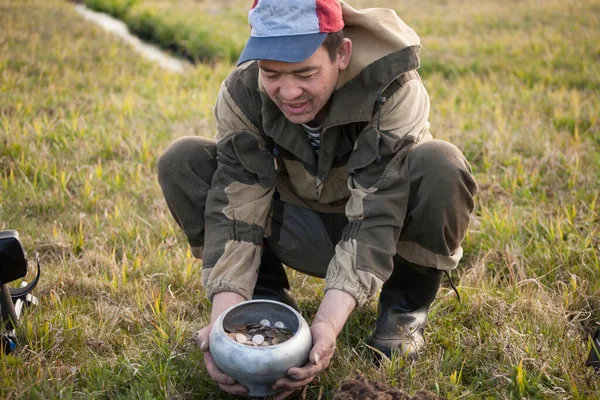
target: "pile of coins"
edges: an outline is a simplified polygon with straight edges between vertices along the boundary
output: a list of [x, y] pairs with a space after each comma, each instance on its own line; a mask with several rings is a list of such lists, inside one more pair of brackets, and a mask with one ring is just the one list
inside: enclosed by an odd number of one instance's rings
[[290, 339], [294, 334], [292, 331], [288, 330], [282, 321], [278, 321], [273, 324], [267, 319], [263, 319], [258, 323], [253, 323], [245, 325], [233, 325], [224, 327], [228, 337], [237, 342], [245, 345], [254, 347], [265, 346], [270, 346], [282, 343]]

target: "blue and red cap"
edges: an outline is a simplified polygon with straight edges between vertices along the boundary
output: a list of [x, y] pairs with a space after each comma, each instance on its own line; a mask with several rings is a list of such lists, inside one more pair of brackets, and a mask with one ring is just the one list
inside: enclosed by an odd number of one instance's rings
[[344, 26], [341, 7], [339, 0], [254, 0], [254, 4], [248, 16], [251, 27], [250, 37], [243, 50], [237, 64], [238, 65], [250, 60], [272, 60], [292, 63], [301, 62], [308, 58], [320, 47], [328, 33], [340, 31]]

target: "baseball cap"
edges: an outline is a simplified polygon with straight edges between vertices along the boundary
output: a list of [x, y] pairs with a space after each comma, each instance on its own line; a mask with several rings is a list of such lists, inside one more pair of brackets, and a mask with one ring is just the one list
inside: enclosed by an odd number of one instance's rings
[[270, 60], [294, 63], [303, 61], [310, 57], [321, 45], [328, 33], [342, 30], [344, 26], [339, 0], [254, 0], [254, 4], [248, 15], [248, 19], [251, 26], [250, 37], [243, 50], [237, 64], [238, 65], [250, 60]]

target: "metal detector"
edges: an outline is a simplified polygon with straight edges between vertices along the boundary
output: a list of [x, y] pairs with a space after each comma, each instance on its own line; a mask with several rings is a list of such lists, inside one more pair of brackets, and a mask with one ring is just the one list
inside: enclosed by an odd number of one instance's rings
[[592, 339], [592, 344], [590, 352], [587, 360], [586, 361], [586, 365], [592, 367], [596, 373], [600, 373], [600, 328], [597, 328]]
[[18, 231], [13, 230], [0, 231], [0, 323], [4, 330], [0, 335], [0, 351], [7, 355], [15, 349], [17, 344], [15, 330], [17, 326], [19, 318], [25, 306], [34, 305], [38, 305], [38, 299], [30, 294], [39, 281], [41, 269], [38, 255], [36, 253], [37, 270], [37, 274], [35, 278], [31, 283], [23, 282], [20, 288], [11, 288], [6, 284], [23, 277], [27, 274], [27, 268], [28, 264], [25, 253], [19, 239]]

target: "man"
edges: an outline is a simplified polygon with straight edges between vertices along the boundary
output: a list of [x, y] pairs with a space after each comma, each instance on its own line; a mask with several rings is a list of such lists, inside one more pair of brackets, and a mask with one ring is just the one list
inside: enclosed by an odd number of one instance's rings
[[[311, 326], [313, 345], [307, 365], [288, 370], [288, 376], [274, 383], [280, 398], [305, 385], [328, 366], [334, 351], [337, 337], [352, 310], [380, 292], [377, 322], [369, 344], [389, 356], [395, 351], [413, 358], [421, 347], [429, 307], [436, 295], [444, 271], [454, 269], [462, 255], [461, 244], [469, 223], [477, 188], [468, 164], [458, 149], [449, 143], [433, 140], [429, 132], [429, 98], [418, 74], [420, 42], [418, 36], [392, 10], [378, 9], [357, 10], [336, 0], [258, 0], [250, 12], [251, 36], [235, 69], [222, 84], [215, 108], [217, 127], [216, 142], [196, 137], [181, 138], [172, 143], [158, 161], [159, 181], [171, 212], [189, 240], [194, 256], [203, 259], [202, 279], [212, 306], [211, 323], [228, 307], [251, 298], [276, 299], [296, 307], [282, 264], [311, 275], [327, 278], [325, 294]], [[208, 347], [210, 325], [200, 330], [197, 340], [204, 353], [208, 372], [224, 391], [242, 395], [246, 389], [222, 373], [213, 362]]]

